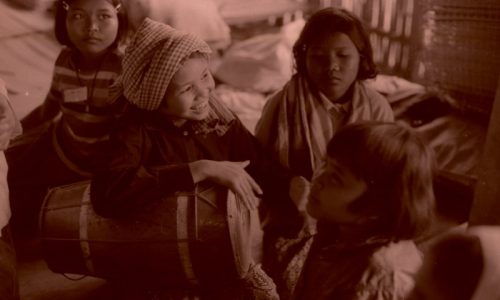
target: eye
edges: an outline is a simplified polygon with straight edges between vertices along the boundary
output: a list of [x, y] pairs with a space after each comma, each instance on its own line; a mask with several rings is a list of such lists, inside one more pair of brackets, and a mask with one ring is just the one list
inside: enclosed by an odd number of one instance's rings
[[69, 18], [72, 20], [80, 20], [84, 18], [83, 14], [78, 12], [74, 12], [69, 14]]
[[191, 85], [186, 87], [180, 91], [180, 94], [184, 94], [189, 92], [193, 90], [191, 89], [193, 89]]
[[340, 52], [340, 53], [336, 55], [340, 58], [350, 58], [352, 56], [351, 53], [347, 52]]
[[109, 14], [99, 14], [98, 17], [99, 20], [106, 20], [111, 18], [113, 17]]

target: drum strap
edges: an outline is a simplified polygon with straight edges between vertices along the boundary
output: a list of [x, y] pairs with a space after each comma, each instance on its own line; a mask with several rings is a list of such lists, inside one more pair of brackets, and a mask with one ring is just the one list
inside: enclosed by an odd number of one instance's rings
[[96, 274], [94, 266], [91, 255], [89, 240], [88, 233], [88, 221], [89, 209], [91, 208], [90, 195], [90, 185], [88, 185], [84, 192], [82, 199], [82, 203], [79, 218], [79, 224], [80, 246], [87, 270], [92, 274]]
[[[189, 236], [189, 218], [188, 220], [189, 210], [188, 212], [190, 196], [185, 195], [179, 195], [177, 198], [177, 217], [176, 215], [177, 240], [178, 250], [180, 261], [182, 265], [185, 277], [188, 281], [194, 284], [198, 284], [194, 271], [193, 262], [192, 262], [190, 253]], [[196, 203], [197, 200], [195, 196], [194, 202]]]

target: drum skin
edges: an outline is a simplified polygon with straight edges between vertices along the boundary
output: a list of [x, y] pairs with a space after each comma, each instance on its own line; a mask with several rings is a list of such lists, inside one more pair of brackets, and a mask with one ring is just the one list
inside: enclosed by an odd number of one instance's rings
[[198, 185], [193, 192], [179, 192], [147, 207], [129, 219], [112, 219], [101, 217], [94, 212], [90, 200], [90, 183], [86, 181], [51, 189], [46, 197], [40, 213], [40, 233], [45, 260], [52, 271], [60, 273], [89, 275], [107, 279], [143, 281], [173, 286], [207, 284], [227, 284], [244, 276], [250, 265], [259, 260], [262, 235], [254, 229], [260, 230], [257, 214], [247, 210], [226, 188], [216, 185], [206, 186]]

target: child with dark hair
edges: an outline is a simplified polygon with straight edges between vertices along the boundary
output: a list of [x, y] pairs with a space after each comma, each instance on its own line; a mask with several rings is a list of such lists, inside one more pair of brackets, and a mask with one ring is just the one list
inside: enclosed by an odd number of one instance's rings
[[124, 102], [113, 96], [112, 86], [121, 72], [122, 55], [118, 47], [125, 37], [127, 30], [127, 18], [119, 0], [58, 0], [56, 4], [55, 31], [58, 41], [64, 46], [56, 60], [51, 87], [44, 103], [38, 107], [21, 120], [25, 134], [15, 141], [6, 154], [11, 170], [8, 181], [12, 191], [13, 217], [13, 227], [33, 233], [36, 226], [38, 209], [48, 188], [89, 178], [95, 165], [94, 155], [102, 150], [108, 139], [109, 131], [125, 106]]
[[465, 230], [459, 227], [437, 238], [426, 252], [423, 265], [417, 274], [415, 287], [408, 300], [431, 300], [435, 299], [446, 300], [495, 300], [500, 299], [500, 226], [480, 225], [470, 227]]
[[276, 269], [282, 299], [400, 299], [404, 299], [413, 287], [413, 276], [421, 265], [422, 256], [413, 241], [426, 232], [433, 221], [434, 201], [432, 184], [433, 156], [421, 139], [410, 129], [392, 123], [376, 122], [363, 122], [348, 125], [339, 131], [328, 144], [326, 164], [318, 170], [313, 180], [307, 205], [307, 212], [315, 221], [301, 232], [299, 239], [293, 240], [280, 239], [277, 244], [283, 269]]
[[296, 73], [284, 87], [267, 102], [256, 128], [256, 135], [261, 142], [274, 153], [283, 165], [290, 167], [301, 175], [309, 179], [325, 156], [327, 143], [337, 131], [346, 124], [364, 120], [393, 121], [394, 117], [388, 102], [385, 98], [364, 83], [364, 79], [373, 78], [377, 73], [373, 58], [371, 45], [366, 31], [358, 18], [346, 10], [330, 7], [319, 11], [312, 15], [307, 22], [293, 48], [293, 53], [296, 66]]

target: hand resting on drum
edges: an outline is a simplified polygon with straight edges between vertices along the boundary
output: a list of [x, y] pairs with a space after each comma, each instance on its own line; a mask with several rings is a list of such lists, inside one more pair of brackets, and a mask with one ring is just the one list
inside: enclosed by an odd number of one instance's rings
[[249, 165], [251, 161], [242, 161], [238, 162], [206, 160], [199, 160], [189, 164], [194, 184], [206, 180], [210, 180], [226, 187], [233, 191], [243, 202], [246, 207], [251, 210], [256, 209], [259, 203], [259, 196], [261, 196], [263, 192], [259, 185], [255, 181], [246, 171], [245, 167]]

